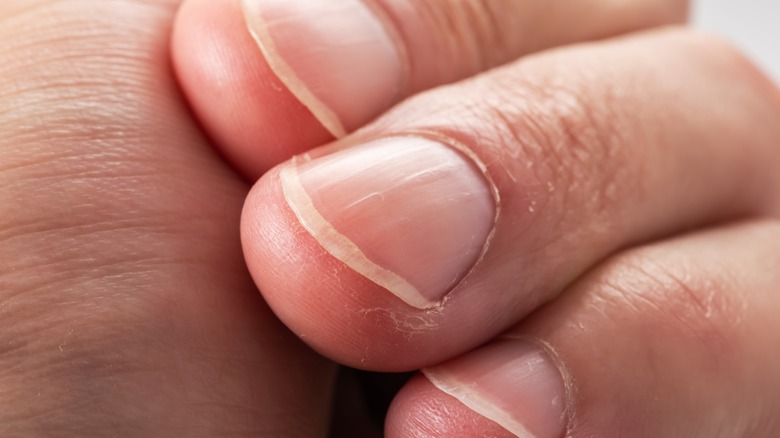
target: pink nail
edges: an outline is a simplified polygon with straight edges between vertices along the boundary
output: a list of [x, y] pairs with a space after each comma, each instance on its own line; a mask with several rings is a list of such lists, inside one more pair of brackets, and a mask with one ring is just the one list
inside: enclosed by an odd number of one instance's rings
[[497, 423], [520, 438], [562, 437], [566, 424], [566, 395], [564, 382], [561, 373], [547, 352], [529, 341], [512, 339], [501, 339], [466, 355], [439, 366], [423, 370], [424, 375], [439, 389], [457, 399], [475, 412]]
[[399, 137], [375, 141], [315, 159], [298, 158], [282, 168], [280, 177], [286, 199], [301, 223], [327, 251], [353, 269], [396, 295], [407, 303], [418, 308], [433, 308], [473, 267], [484, 251], [495, 221], [496, 207], [494, 192], [476, 162], [450, 147], [430, 140], [414, 137]]
[[378, 13], [361, 0], [241, 0], [247, 25], [264, 54], [270, 66], [291, 91], [336, 137], [340, 137], [371, 120], [400, 99], [405, 71], [404, 59], [398, 41]]

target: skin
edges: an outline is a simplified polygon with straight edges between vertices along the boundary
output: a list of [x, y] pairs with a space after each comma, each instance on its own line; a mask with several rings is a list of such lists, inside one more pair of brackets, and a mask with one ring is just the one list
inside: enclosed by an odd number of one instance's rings
[[[779, 158], [775, 139], [780, 133], [776, 92], [766, 80], [759, 80], [735, 52], [710, 37], [676, 31], [662, 31], [594, 45], [584, 45], [539, 55], [449, 88], [431, 91], [407, 102], [352, 137], [314, 153], [319, 154], [381, 138], [419, 132], [450, 139], [471, 149], [487, 166], [486, 172], [495, 183], [503, 206], [484, 262], [476, 264], [468, 279], [454, 288], [441, 309], [414, 309], [351, 269], [341, 269], [344, 263], [321, 249], [321, 245], [304, 229], [285, 200], [277, 168], [266, 174], [255, 186], [244, 209], [242, 233], [249, 269], [268, 302], [282, 320], [322, 353], [352, 366], [388, 371], [405, 371], [431, 365], [465, 352], [505, 331], [539, 306], [557, 297], [565, 288], [595, 264], [621, 248], [707, 224], [746, 216], [775, 214], [778, 178], [771, 170]], [[751, 108], [737, 117], [713, 108], [699, 110], [699, 103], [717, 91], [726, 107]], [[737, 75], [746, 79], [724, 91], [720, 84]], [[622, 77], [630, 85], [616, 92], [613, 77]], [[666, 74], [668, 66], [684, 62], [672, 77]], [[656, 127], [663, 138], [645, 132], [647, 124]], [[651, 60], [642, 61], [647, 53], [657, 53]], [[724, 128], [713, 132], [711, 122]], [[678, 85], [696, 81], [699, 86]]]
[[[687, 2], [676, 0], [644, 0], [625, 3], [602, 0], [579, 1], [576, 8], [567, 3], [506, 0], [495, 1], [467, 0], [450, 7], [440, 1], [376, 0], [376, 7], [385, 11], [387, 25], [393, 25], [396, 43], [404, 45], [406, 78], [402, 92], [396, 97], [396, 101], [436, 86], [460, 80], [530, 53], [564, 44], [612, 36], [639, 29], [684, 22], [687, 15]], [[180, 83], [204, 127], [234, 167], [254, 181], [273, 166], [297, 154], [328, 142], [334, 139], [273, 72], [245, 27], [238, 0], [189, 0], [182, 3], [174, 28], [172, 55]], [[506, 21], [492, 32], [479, 24], [491, 21], [492, 17], [503, 17]], [[586, 13], [591, 19], [581, 20]]]
[[[399, 371], [431, 366], [468, 351], [505, 330], [542, 341], [556, 352], [572, 380], [565, 426], [571, 436], [759, 436], [772, 434], [774, 422], [772, 390], [755, 411], [740, 408], [739, 388], [716, 387], [721, 395], [692, 391], [678, 383], [701, 374], [704, 388], [727, 375], [753, 381], [744, 363], [774, 363], [744, 333], [770, 326], [763, 322], [747, 327], [729, 322], [744, 311], [744, 301], [727, 299], [753, 286], [743, 284], [712, 293], [710, 284], [719, 284], [705, 258], [690, 245], [678, 252], [694, 260], [681, 271], [665, 270], [677, 248], [653, 260], [618, 255], [622, 249], [723, 222], [776, 217], [778, 180], [772, 169], [778, 158], [778, 90], [730, 46], [709, 37], [680, 31], [665, 31], [551, 52], [512, 64], [471, 81], [416, 96], [360, 131], [312, 153], [315, 158], [380, 139], [416, 132], [464, 145], [483, 162], [502, 199], [532, 199], [539, 208], [530, 219], [525, 204], [503, 211], [506, 229], [499, 222], [491, 260], [475, 267], [469, 282], [456, 289], [440, 312], [412, 309], [326, 251], [291, 211], [279, 175], [284, 166], [269, 171], [255, 186], [244, 209], [242, 236], [247, 260], [254, 279], [277, 315], [312, 347], [342, 363], [367, 369]], [[502, 435], [506, 433], [419, 377], [401, 392], [390, 413], [386, 433], [391, 436]], [[615, 340], [622, 332], [597, 289], [617, 281], [616, 314], [637, 325], [623, 344]], [[603, 357], [616, 357], [613, 372], [594, 366], [592, 342], [605, 342]], [[549, 331], [526, 330], [520, 320], [557, 296], [534, 321]], [[558, 305], [583, 288], [597, 305]], [[603, 317], [605, 328], [584, 331], [580, 339], [567, 329]], [[221, 144], [226, 154], [252, 154], [240, 140]], [[776, 251], [748, 237], [734, 248]], [[179, 65], [197, 66], [198, 56], [182, 50]], [[603, 267], [607, 272], [600, 281], [574, 280]], [[523, 261], [524, 267], [500, 271], [501, 258]], [[529, 187], [574, 187], [552, 193], [528, 192]], [[751, 349], [757, 359], [731, 353], [733, 347]], [[722, 345], [699, 344], [698, 339], [726, 338]], [[714, 359], [720, 365], [712, 376], [702, 372]], [[645, 347], [637, 357], [654, 360], [635, 364], [636, 344]], [[548, 170], [527, 172], [551, 161], [558, 165]], [[241, 128], [242, 122], [234, 120], [216, 129]], [[635, 302], [644, 300], [659, 310], [651, 313]], [[544, 252], [545, 258], [529, 258], [529, 248]], [[727, 255], [720, 262], [748, 268]], [[195, 107], [208, 93], [192, 93]], [[179, 35], [185, 35], [189, 21], [179, 23]], [[771, 234], [772, 220], [757, 226]], [[666, 396], [644, 397], [651, 388]], [[202, 107], [202, 118], [209, 120], [211, 108]], [[718, 95], [718, 105], [700, 105]], [[770, 298], [764, 305], [774, 309], [778, 302]], [[211, 12], [205, 1], [192, 3]], [[720, 418], [712, 412], [735, 412]], [[185, 84], [189, 75], [179, 68]], [[748, 229], [730, 232], [749, 235]], [[613, 421], [618, 408], [621, 422]], [[615, 372], [626, 378], [619, 384]], [[717, 403], [702, 403], [716, 396]], [[713, 235], [703, 241], [720, 241]]]
[[[249, 185], [223, 162], [192, 117], [168, 66], [168, 41], [178, 1], [5, 1], [0, 8], [0, 108], [13, 108], [0, 113], [0, 196], [4, 210], [0, 218], [1, 346], [0, 436], [327, 436], [336, 365], [308, 349], [273, 316], [244, 269], [238, 233], [239, 216]], [[770, 436], [778, 419], [776, 362], [773, 314], [779, 305], [772, 293], [772, 266], [777, 266], [776, 223], [765, 220], [640, 248], [617, 255], [559, 294], [561, 298], [511, 330], [550, 342], [565, 364], [578, 388], [568, 420], [572, 436], [614, 435], [639, 436]], [[727, 97], [769, 120], [778, 117], [777, 91], [738, 55], [721, 44], [688, 36], [646, 38], [673, 53], [683, 40], [708, 52], [693, 63], [703, 71], [721, 72], [739, 86]], [[432, 423], [434, 412], [420, 408], [423, 402], [448, 406], [453, 414], [428, 434], [446, 436], [448, 430], [505, 433], [417, 378], [399, 397], [388, 417], [389, 436], [420, 436], [416, 427]], [[770, 217], [778, 209], [769, 196], [746, 196], [749, 185], [737, 188], [733, 199], [747, 198], [734, 212], [718, 204], [706, 204], [672, 226], [605, 246], [591, 265], [626, 245], [734, 216]], [[743, 124], [747, 116], [731, 125], [715, 124], [713, 138], [741, 138], [733, 147], [768, 144], [778, 138], [770, 123]], [[416, 107], [428, 109], [458, 87], [420, 98], [373, 125], [373, 136], [407, 124], [404, 114]], [[255, 161], [263, 167], [327, 140], [320, 130], [292, 149], [287, 142]], [[249, 58], [246, 70], [236, 69], [235, 92], [274, 80]], [[199, 110], [195, 112], [226, 154], [243, 149], [218, 133], [235, 129]], [[429, 357], [405, 359], [402, 369], [444, 360], [481, 342], [472, 339], [467, 345], [450, 346]], [[272, 174], [249, 197], [249, 202], [278, 209]], [[305, 123], [303, 133], [319, 128], [301, 107], [281, 96], [275, 103]], [[287, 125], [272, 131], [267, 124], [262, 132], [243, 131], [244, 140], [260, 134], [295, 140]], [[534, 307], [517, 304], [499, 326], [507, 329]], [[595, 368], [586, 345], [595, 345], [615, 373]], [[749, 170], [767, 176], [770, 155], [757, 157]], [[636, 344], [655, 359], [652, 369], [631, 354]], [[290, 234], [294, 224], [281, 215], [268, 225]], [[559, 52], [555, 61], [568, 66], [581, 61], [573, 52]], [[322, 314], [321, 307], [302, 307], [286, 319]], [[249, 51], [237, 34], [222, 43], [236, 51]], [[297, 255], [308, 256], [315, 248], [311, 242], [294, 242]], [[331, 268], [325, 257], [307, 261], [306, 270]], [[250, 101], [236, 122], [243, 123], [257, 114]], [[193, 63], [188, 71], [207, 84], [211, 78]], [[774, 186], [768, 177], [757, 181], [770, 196]], [[354, 286], [358, 280], [343, 268], [340, 279]], [[368, 288], [358, 290], [369, 299], [387, 297]], [[709, 312], [699, 295], [714, 298], [714, 312]], [[680, 129], [681, 136], [696, 132], [688, 120]], [[601, 285], [618, 283], [617, 292], [606, 295]], [[721, 276], [729, 278], [713, 293], [710, 285]], [[615, 406], [621, 406], [619, 429], [613, 423]], [[544, 74], [541, 61], [524, 68]], [[230, 27], [205, 31], [216, 38]], [[307, 340], [326, 350], [328, 340]], [[250, 234], [243, 244], [261, 248]], [[657, 286], [656, 278], [682, 279]], [[259, 267], [250, 252], [250, 268], [257, 274]], [[479, 335], [487, 341], [499, 325]], [[736, 162], [732, 170], [753, 174]], [[333, 353], [340, 338], [329, 337]], [[705, 199], [710, 186], [696, 192]], [[615, 52], [608, 42], [600, 51]], [[647, 397], [649, 387], [660, 397]], [[638, 27], [673, 20], [661, 19]]]
[[168, 33], [178, 2], [76, 2], [62, 1], [28, 2], [4, 2], [0, 7], [1, 115], [0, 227], [3, 243], [0, 249], [1, 319], [0, 436], [315, 436], [327, 429], [331, 387], [335, 366], [308, 350], [277, 321], [257, 293], [243, 265], [237, 227], [248, 186], [221, 161], [189, 115], [168, 67]]
[[[775, 313], [779, 305], [775, 290], [778, 255], [777, 237], [780, 229], [776, 220], [757, 220], [733, 224], [628, 250], [607, 260], [569, 288], [563, 296], [505, 334], [542, 340], [560, 357], [573, 389], [567, 414], [566, 437], [609, 436], [654, 437], [772, 437], [777, 429], [780, 380], [776, 371], [778, 351], [770, 346], [777, 342]], [[459, 430], [468, 430], [467, 436], [481, 436], [482, 430], [491, 436], [511, 436], [433, 386], [429, 381], [419, 376], [403, 389], [393, 402], [387, 423], [386, 437], [428, 436], [432, 437], [461, 436]]]

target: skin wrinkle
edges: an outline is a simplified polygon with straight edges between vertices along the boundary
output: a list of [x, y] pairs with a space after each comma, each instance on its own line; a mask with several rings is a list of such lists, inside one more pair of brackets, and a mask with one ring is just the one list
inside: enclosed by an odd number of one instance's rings
[[[472, 4], [470, 0], [465, 3], [461, 3], [461, 7], [450, 10], [436, 6], [434, 2], [427, 3], [430, 16], [437, 16], [432, 20], [435, 24], [434, 29], [439, 29], [438, 34], [443, 41], [442, 45], [447, 47], [452, 59], [470, 59], [468, 71], [480, 71], [483, 66], [482, 59], [476, 37], [477, 33], [472, 29], [480, 29], [477, 24], [478, 20], [468, 20], [469, 16], [466, 12]], [[477, 26], [473, 28], [469, 25]]]
[[[473, 51], [477, 59], [479, 71], [486, 70], [499, 64], [511, 51], [506, 44], [508, 38], [503, 38], [504, 31], [513, 28], [504, 24], [498, 19], [499, 15], [505, 17], [513, 17], [517, 16], [499, 5], [496, 0], [469, 0], [464, 7], [464, 22], [469, 24], [463, 27], [470, 30], [473, 35]], [[486, 51], [485, 48], [492, 48]]]
[[[442, 8], [437, 1], [420, 2], [417, 8], [424, 11], [419, 15], [432, 24], [431, 28], [436, 29], [434, 34], [438, 36], [441, 47], [446, 47], [452, 59], [469, 59], [467, 70], [473, 72], [485, 70], [496, 65], [498, 61], [505, 58], [506, 50], [505, 39], [500, 37], [501, 30], [507, 27], [497, 25], [495, 12], [492, 5], [498, 3], [491, 0], [468, 0], [458, 3], [458, 7], [448, 8]], [[503, 16], [514, 16], [511, 12], [503, 11]]]
[[[687, 334], [710, 353], [708, 357], [716, 363], [723, 354], [732, 354], [733, 346], [738, 344], [727, 334], [740, 325], [740, 311], [734, 306], [727, 293], [718, 287], [719, 291], [712, 290], [716, 284], [715, 280], [698, 286], [691, 285], [693, 278], [685, 280], [673, 271], [693, 269], [685, 265], [673, 268], [658, 265], [649, 254], [637, 257], [628, 253], [611, 262], [603, 274], [599, 274], [598, 281], [601, 292], [593, 299], [600, 303], [590, 306], [595, 309], [603, 307], [610, 309], [629, 307], [638, 315], [646, 315], [649, 308], [662, 320], [672, 322], [676, 326], [684, 328], [683, 332]], [[601, 312], [606, 318], [614, 319], [609, 311], [605, 310]], [[619, 320], [615, 320], [617, 326], [623, 323]], [[706, 293], [709, 298], [701, 296]]]
[[[472, 83], [476, 94], [493, 96], [492, 87], [514, 90], [507, 94], [503, 93], [497, 101], [480, 103], [482, 107], [472, 110], [480, 114], [487, 112], [495, 117], [487, 119], [483, 117], [502, 141], [497, 143], [516, 147], [489, 146], [499, 150], [508, 160], [498, 160], [490, 162], [491, 172], [504, 171], [513, 181], [524, 180], [527, 187], [529, 208], [536, 217], [543, 217], [542, 211], [550, 211], [548, 204], [551, 198], [559, 200], [555, 205], [566, 205], [569, 192], [577, 189], [577, 184], [570, 181], [588, 180], [573, 172], [590, 169], [590, 163], [604, 162], [601, 166], [614, 166], [620, 168], [615, 162], [627, 159], [623, 154], [615, 154], [613, 134], [602, 136], [599, 131], [603, 125], [588, 115], [589, 106], [565, 90], [555, 90], [545, 89], [533, 82], [531, 78], [523, 78], [520, 73], [498, 84], [483, 83], [478, 79]], [[606, 184], [605, 194], [591, 197], [595, 204], [588, 209], [599, 213], [604, 207], [601, 203], [617, 196], [615, 184]], [[529, 179], [508, 169], [504, 163], [522, 159], [533, 166], [528, 171], [536, 176]], [[559, 197], [552, 197], [548, 194], [555, 189], [555, 185], [569, 188]], [[545, 102], [543, 107], [530, 107], [527, 102]], [[563, 215], [569, 210], [564, 208], [554, 209]], [[594, 192], [600, 193], [601, 185], [595, 184]], [[490, 87], [487, 92], [481, 91], [482, 87]], [[572, 149], [583, 151], [573, 155]], [[538, 250], [548, 246], [540, 244]], [[609, 158], [601, 160], [602, 155]]]
[[[672, 22], [683, 22], [688, 2], [675, 0], [655, 1], [642, 1], [637, 4], [618, 4], [601, 0], [584, 1], [573, 6], [563, 1], [540, 2], [507, 0], [465, 0], [456, 2], [450, 7], [441, 7], [438, 0], [400, 1], [376, 0], [392, 19], [410, 51], [413, 63], [430, 62], [424, 67], [412, 65], [413, 91], [452, 82], [480, 71], [494, 67], [528, 53], [574, 41], [605, 38], [634, 30]], [[578, 18], [594, 9], [604, 11], [592, 20], [583, 21]], [[423, 42], [414, 38], [423, 31], [427, 36]], [[401, 22], [406, 16], [414, 16], [413, 23]], [[438, 55], [431, 61], [425, 54], [433, 51]], [[562, 28], [565, 23], [570, 29], [553, 32], [548, 30]], [[571, 26], [572, 20], [578, 20], [577, 25]]]
[[[586, 309], [582, 314], [596, 326], [596, 333], [591, 328], [589, 336], [613, 332], [636, 341], [637, 355], [647, 356], [643, 363], [649, 368], [647, 382], [668, 382], [672, 379], [687, 387], [688, 378], [685, 373], [670, 375], [663, 371], [687, 366], [693, 360], [699, 373], [721, 373], [735, 365], [740, 372], [731, 375], [738, 379], [751, 377], [763, 371], [751, 369], [751, 360], [739, 361], [732, 358], [754, 358], [755, 351], [743, 350], [744, 346], [752, 343], [757, 334], [746, 330], [761, 330], [762, 325], [754, 320], [745, 325], [741, 314], [745, 311], [740, 303], [745, 294], [739, 292], [740, 288], [761, 289], [761, 285], [750, 286], [753, 280], [732, 278], [733, 274], [741, 275], [739, 269], [733, 270], [731, 265], [719, 266], [726, 261], [715, 252], [721, 248], [709, 243], [706, 235], [686, 247], [675, 246], [667, 247], [653, 246], [630, 252], [611, 260], [569, 296], [576, 297], [584, 292], [585, 302], [576, 298], [567, 305]], [[723, 436], [759, 436], [763, 432], [755, 427], [763, 421], [752, 407], [744, 415], [739, 415], [714, 431], [705, 432], [691, 424], [677, 431], [686, 435]], [[701, 424], [717, 425], [734, 412], [727, 404], [713, 403]], [[670, 394], [662, 390], [648, 393], [649, 407], [663, 403]], [[769, 220], [756, 227], [748, 226], [748, 230], [740, 230], [740, 237], [755, 230], [777, 229], [776, 220]], [[620, 431], [633, 435], [644, 426], [632, 419]], [[741, 251], [747, 251], [744, 243], [760, 241], [775, 241], [758, 234], [743, 242]], [[708, 302], [713, 293], [722, 299], [715, 312]], [[670, 348], [680, 351], [670, 357], [657, 353]], [[688, 401], [696, 403], [697, 393], [681, 394], [676, 397], [694, 397]], [[697, 295], [693, 299], [681, 287]], [[682, 362], [676, 362], [676, 357], [685, 358]], [[766, 262], [768, 267], [772, 262], [773, 256]], [[643, 358], [637, 358], [635, 362], [642, 363]], [[651, 423], [652, 418], [640, 418]], [[733, 228], [744, 228], [744, 223]], [[656, 264], [664, 260], [663, 267]], [[681, 254], [691, 254], [689, 259]], [[729, 254], [738, 255], [731, 251], [725, 250]]]
[[[0, 284], [5, 288], [0, 303], [4, 330], [0, 330], [0, 405], [0, 436], [81, 436], [148, 435], [178, 436], [207, 431], [209, 437], [242, 430], [247, 437], [267, 428], [308, 437], [324, 423], [325, 413], [294, 418], [258, 417], [270, 399], [281, 409], [321, 412], [317, 400], [327, 376], [309, 364], [325, 371], [330, 367], [309, 353], [273, 319], [252, 285], [241, 256], [237, 230], [225, 225], [236, 225], [247, 186], [226, 167], [200, 135], [176, 89], [167, 64], [167, 31], [178, 1], [53, 1], [48, 8], [9, 23], [0, 13], [0, 56], [13, 64], [0, 62], [0, 75], [15, 75], [0, 82], [1, 118], [0, 150], [3, 154], [0, 197], [7, 214], [0, 215]], [[290, 391], [287, 409], [276, 403], [284, 391], [274, 382], [245, 376], [272, 374], [263, 357], [295, 355], [301, 360], [284, 362], [284, 372], [304, 374], [304, 366], [323, 381], [291, 382], [293, 388], [311, 390], [312, 400], [295, 398], [301, 391]], [[8, 0], [0, 8], [25, 4], [25, 0]]]
[[[517, 149], [524, 151], [528, 162], [537, 164], [531, 171], [536, 173], [535, 181], [548, 190], [540, 188], [538, 196], [530, 201], [535, 210], [540, 210], [534, 203], [542, 203], [541, 209], [551, 210], [546, 205], [551, 197], [544, 192], [549, 191], [550, 181], [555, 181], [552, 186], [568, 187], [559, 204], [565, 206], [568, 193], [583, 189], [577, 181], [590, 181], [593, 167], [617, 169], [617, 172], [598, 172], [599, 175], [606, 175], [610, 180], [600, 181], [589, 191], [595, 194], [590, 197], [588, 210], [596, 214], [605, 211], [613, 211], [609, 207], [621, 192], [632, 190], [640, 194], [644, 192], [638, 187], [620, 187], [615, 184], [615, 180], [634, 181], [638, 178], [621, 178], [622, 173], [635, 171], [635, 167], [621, 164], [631, 162], [621, 146], [624, 137], [620, 123], [623, 118], [607, 106], [593, 111], [591, 102], [581, 97], [583, 91], [573, 92], [574, 87], [543, 87], [535, 83], [535, 77], [523, 77], [518, 73], [502, 83], [492, 86], [506, 89], [521, 90], [502, 97], [501, 101], [488, 105], [487, 110], [501, 115], [493, 119], [504, 121], [497, 125], [497, 129], [508, 133], [510, 144], [520, 145]], [[604, 217], [604, 230], [621, 225], [611, 217]], [[544, 102], [544, 106], [527, 107], [525, 102]], [[556, 83], [556, 70], [544, 80]], [[540, 174], [540, 163], [549, 163], [544, 167], [549, 175]], [[516, 81], [524, 86], [509, 86]], [[569, 209], [561, 208], [561, 216]], [[587, 76], [580, 82], [587, 83]], [[577, 172], [588, 172], [584, 176]], [[501, 107], [502, 111], [491, 109]], [[538, 97], [529, 98], [527, 94]]]
[[[475, 28], [481, 29], [481, 33], [498, 32], [490, 25], [492, 14], [484, 12], [476, 13], [482, 8], [491, 9], [487, 6], [475, 6], [471, 3], [482, 3], [482, 0], [472, 0], [451, 8], [442, 8], [438, 1], [408, 1], [390, 6], [387, 0], [363, 0], [391, 30], [391, 36], [403, 50], [402, 58], [405, 62], [406, 79], [402, 88], [404, 96], [420, 89], [419, 85], [411, 82], [411, 78], [418, 78], [422, 74], [414, 64], [409, 49], [413, 36], [408, 34], [398, 15], [413, 14], [428, 31], [428, 37], [436, 40], [434, 45], [439, 51], [446, 52], [449, 59], [460, 59], [457, 64], [450, 61], [450, 65], [464, 65], [460, 72], [441, 72], [443, 77], [460, 77], [477, 71], [486, 62], [482, 60], [488, 50], [479, 50], [485, 47], [502, 47], [493, 40], [490, 45], [480, 46], [479, 39], [474, 34], [478, 33]], [[497, 53], [494, 57], [501, 60], [505, 59]], [[464, 63], [464, 59], [471, 60]], [[490, 63], [495, 66], [496, 61]]]

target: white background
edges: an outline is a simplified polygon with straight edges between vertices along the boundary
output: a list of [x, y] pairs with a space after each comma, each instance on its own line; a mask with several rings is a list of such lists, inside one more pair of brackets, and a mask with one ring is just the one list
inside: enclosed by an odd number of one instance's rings
[[741, 47], [760, 65], [775, 78], [776, 82], [780, 83], [780, 0], [699, 0], [694, 2], [693, 13], [693, 20], [697, 27], [719, 34]]

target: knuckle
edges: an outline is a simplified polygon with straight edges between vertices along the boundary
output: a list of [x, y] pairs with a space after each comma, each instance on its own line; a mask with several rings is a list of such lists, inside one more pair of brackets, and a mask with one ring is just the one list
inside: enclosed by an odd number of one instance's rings
[[517, 9], [510, 0], [466, 0], [455, 2], [443, 7], [440, 1], [423, 0], [411, 2], [417, 12], [417, 16], [425, 23], [436, 43], [437, 48], [446, 53], [452, 59], [459, 60], [448, 65], [461, 65], [467, 73], [481, 71], [498, 64], [514, 51], [511, 47], [514, 41], [510, 31], [516, 27], [511, 22], [516, 14], [506, 10]]
[[[594, 80], [589, 73], [573, 74], [569, 66], [569, 53], [528, 59], [463, 83], [440, 88], [411, 98], [382, 120], [379, 129], [386, 131], [429, 131], [471, 146], [485, 164], [495, 180], [505, 182], [507, 186], [523, 186], [524, 201], [529, 204], [538, 218], [543, 211], [564, 217], [549, 219], [567, 223], [579, 223], [582, 215], [587, 214], [606, 224], [615, 220], [608, 213], [616, 210], [613, 206], [630, 195], [642, 195], [643, 163], [632, 156], [636, 149], [625, 146], [633, 144], [630, 120], [631, 114], [621, 110], [620, 98], [603, 91], [604, 80]], [[579, 69], [586, 73], [587, 65]], [[587, 62], [585, 56], [577, 59]]]
[[[612, 102], [613, 97], [594, 89], [588, 78], [561, 72], [554, 66], [548, 70], [540, 69], [535, 77], [521, 65], [517, 71], [484, 85], [493, 88], [485, 93], [500, 97], [482, 104], [482, 124], [489, 126], [497, 135], [491, 155], [495, 156], [494, 166], [508, 174], [513, 181], [523, 181], [529, 189], [529, 194], [543, 207], [559, 213], [574, 212], [579, 216], [584, 212], [600, 220], [610, 221], [607, 212], [614, 211], [613, 205], [623, 199], [625, 193], [640, 193], [641, 187], [636, 186], [643, 179], [633, 176], [642, 171], [636, 160], [631, 159], [631, 148], [624, 147], [631, 135], [626, 123], [620, 121], [626, 117], [619, 112], [620, 105]], [[526, 167], [501, 164], [519, 161], [526, 163]], [[550, 192], [561, 188], [560, 196], [550, 196]], [[580, 219], [561, 217], [562, 222]], [[572, 202], [578, 203], [577, 208], [570, 208]]]
[[[720, 37], [698, 31], [688, 30], [680, 35], [684, 48], [682, 52], [688, 65], [695, 66], [698, 76], [706, 77], [713, 81], [717, 80], [723, 85], [719, 91], [719, 98], [724, 102], [730, 102], [730, 108], [740, 108], [740, 111], [730, 111], [724, 126], [747, 126], [751, 123], [762, 128], [752, 132], [753, 138], [751, 145], [759, 155], [764, 155], [766, 159], [754, 160], [753, 163], [774, 162], [780, 159], [780, 150], [777, 139], [780, 134], [780, 90], [771, 78], [738, 48]], [[780, 179], [772, 173], [766, 173], [770, 180], [764, 183], [770, 190], [763, 190], [766, 194], [765, 205], [777, 206], [778, 191], [772, 189], [780, 184]], [[760, 169], [755, 174], [765, 174]]]
[[683, 259], [674, 264], [661, 264], [652, 252], [629, 252], [610, 261], [597, 280], [598, 303], [609, 303], [609, 307], [622, 324], [629, 323], [625, 329], [635, 331], [640, 339], [653, 339], [657, 342], [672, 342], [688, 351], [701, 353], [704, 362], [713, 363], [724, 357], [730, 357], [739, 344], [736, 340], [743, 317], [741, 304], [726, 290], [730, 281], [719, 273], [693, 268], [693, 263]]
[[774, 88], [772, 82], [742, 50], [729, 41], [719, 36], [698, 30], [684, 30], [679, 32], [686, 48], [686, 56], [696, 59], [710, 72], [720, 72], [721, 76], [730, 80], [730, 82], [744, 86], [751, 86], [765, 94], [768, 88]]

